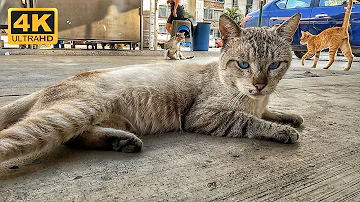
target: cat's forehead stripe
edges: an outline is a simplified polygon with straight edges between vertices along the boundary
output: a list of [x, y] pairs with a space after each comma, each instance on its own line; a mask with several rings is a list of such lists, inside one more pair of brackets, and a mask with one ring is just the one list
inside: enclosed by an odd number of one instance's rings
[[225, 52], [235, 55], [241, 59], [249, 61], [256, 57], [257, 62], [263, 63], [267, 63], [274, 60], [287, 61], [291, 52], [287, 44], [272, 30], [264, 28], [248, 28], [244, 29], [239, 37], [234, 37], [230, 38], [232, 42], [224, 49], [231, 49]]

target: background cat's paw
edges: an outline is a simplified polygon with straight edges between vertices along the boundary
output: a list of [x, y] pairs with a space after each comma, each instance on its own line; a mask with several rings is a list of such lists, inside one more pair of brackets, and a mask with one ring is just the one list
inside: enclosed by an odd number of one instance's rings
[[133, 138], [127, 139], [123, 139], [117, 138], [112, 141], [112, 146], [115, 151], [121, 151], [127, 153], [132, 153], [141, 151], [143, 143], [142, 142], [139, 138], [135, 137]]
[[291, 127], [285, 127], [284, 129], [279, 131], [277, 135], [277, 140], [280, 142], [289, 144], [297, 142], [297, 141], [299, 138], [299, 132], [295, 129]]

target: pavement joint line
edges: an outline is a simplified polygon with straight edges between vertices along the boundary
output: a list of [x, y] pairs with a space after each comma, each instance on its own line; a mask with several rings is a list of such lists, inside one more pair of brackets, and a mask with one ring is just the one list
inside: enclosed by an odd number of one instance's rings
[[16, 97], [30, 95], [30, 93], [26, 93], [24, 94], [16, 94], [4, 95], [0, 95], [0, 99], [2, 97]]

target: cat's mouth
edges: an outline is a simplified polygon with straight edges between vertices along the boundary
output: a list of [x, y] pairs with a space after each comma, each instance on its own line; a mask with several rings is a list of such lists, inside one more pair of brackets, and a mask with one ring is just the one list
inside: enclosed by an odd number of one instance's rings
[[249, 89], [247, 94], [250, 98], [255, 99], [259, 99], [266, 95], [265, 91], [263, 90], [260, 91], [256, 89]]

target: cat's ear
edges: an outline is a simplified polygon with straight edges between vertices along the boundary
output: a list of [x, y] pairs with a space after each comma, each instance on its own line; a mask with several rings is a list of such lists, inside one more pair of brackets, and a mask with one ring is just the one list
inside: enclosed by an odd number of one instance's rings
[[298, 27], [301, 16], [301, 14], [300, 13], [296, 13], [278, 27], [277, 26], [276, 32], [281, 36], [287, 41], [290, 43], [292, 42], [293, 38], [293, 36]]
[[222, 40], [223, 40], [223, 42], [227, 41], [225, 40], [232, 37], [236, 37], [240, 36], [241, 30], [239, 26], [229, 17], [225, 15], [221, 15], [219, 21], [219, 28]]

